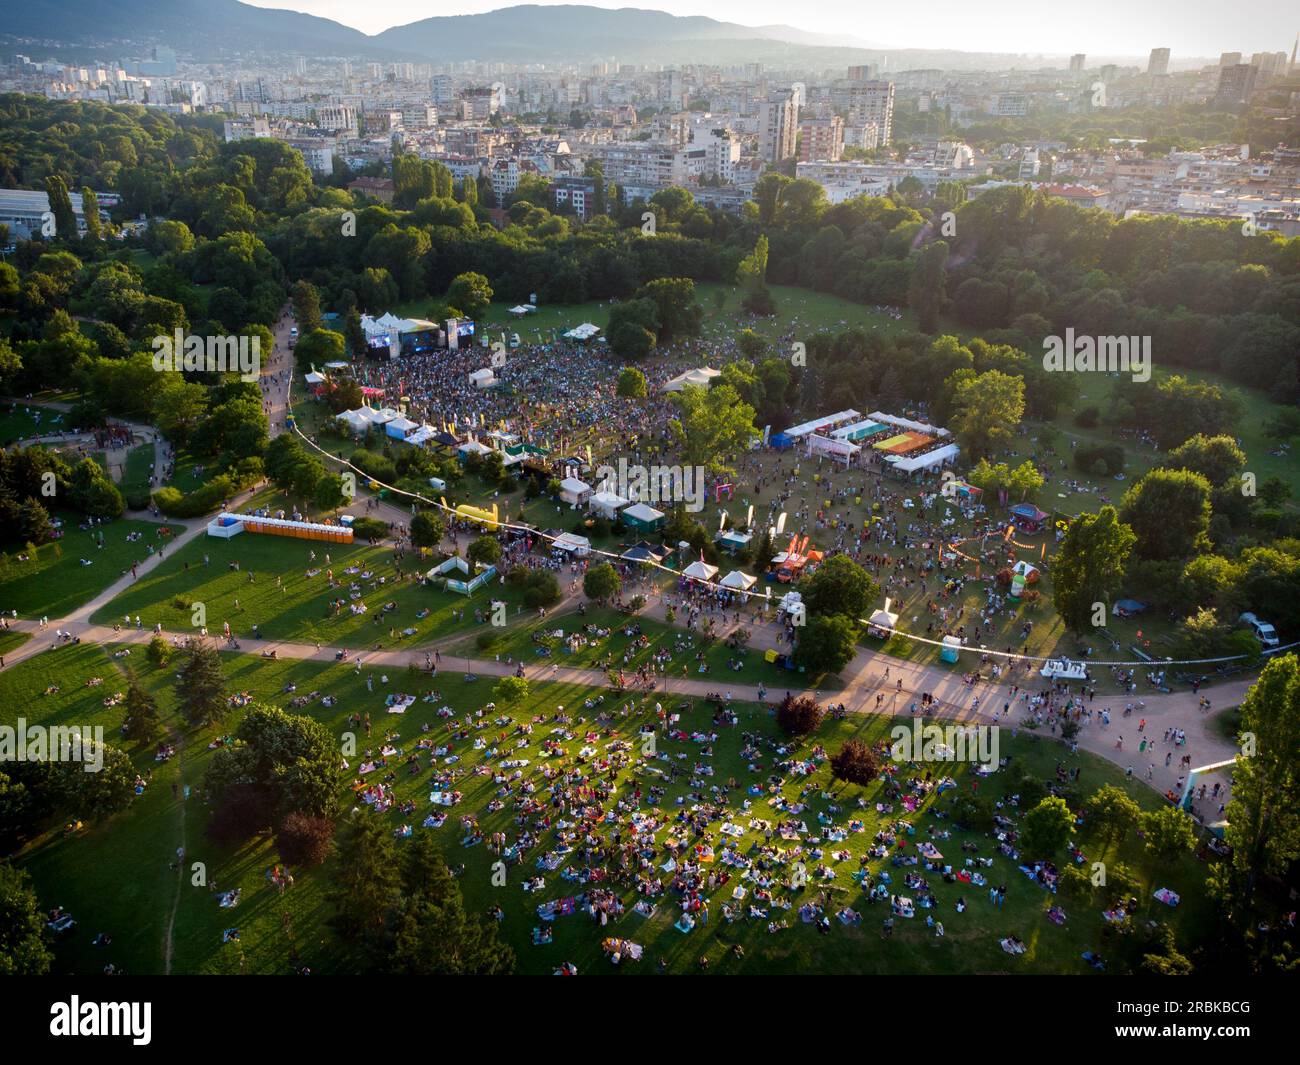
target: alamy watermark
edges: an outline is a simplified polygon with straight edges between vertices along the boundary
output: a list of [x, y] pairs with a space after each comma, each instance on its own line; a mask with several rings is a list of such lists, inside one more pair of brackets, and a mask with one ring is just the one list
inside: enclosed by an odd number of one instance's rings
[[1077, 336], [1073, 328], [1068, 327], [1063, 338], [1053, 335], [1044, 338], [1043, 368], [1050, 372], [1078, 372], [1131, 373], [1135, 383], [1145, 383], [1152, 377], [1151, 336]]
[[911, 762], [977, 762], [986, 766], [997, 766], [1000, 761], [1000, 730], [998, 726], [953, 725], [923, 724], [920, 718], [913, 718], [911, 726], [897, 725], [891, 731], [891, 758], [896, 761]]
[[16, 725], [0, 725], [0, 764], [8, 762], [82, 762], [84, 772], [100, 772], [104, 764], [104, 730], [102, 726], [58, 726], [28, 725], [25, 717], [19, 716]]
[[595, 470], [595, 481], [599, 490], [610, 491], [627, 499], [645, 503], [683, 503], [685, 511], [695, 513], [703, 511], [706, 499], [705, 472], [703, 466], [630, 465], [625, 458], [619, 458], [617, 467], [602, 465]]
[[187, 335], [178, 326], [172, 336], [160, 335], [153, 338], [153, 367], [157, 372], [182, 371], [237, 372], [243, 381], [255, 381], [259, 378], [261, 365], [260, 335], [234, 335], [212, 336]]

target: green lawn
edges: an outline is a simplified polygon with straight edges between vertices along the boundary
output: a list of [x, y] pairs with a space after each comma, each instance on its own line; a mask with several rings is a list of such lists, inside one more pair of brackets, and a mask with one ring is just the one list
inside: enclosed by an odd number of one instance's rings
[[[86, 529], [78, 528], [78, 516], [64, 513], [63, 537], [39, 547], [36, 560], [20, 558], [28, 553], [24, 547], [11, 547], [0, 559], [0, 610], [17, 611], [20, 616], [60, 618], [86, 602], [115, 581], [135, 563], [141, 562], [164, 541], [159, 535], [165, 527], [171, 536], [182, 531], [180, 526], [138, 520], [124, 519]], [[81, 559], [87, 559], [91, 565], [81, 565]], [[128, 541], [130, 535], [138, 535], [139, 539]], [[98, 546], [102, 534], [103, 546]]]
[[[490, 598], [504, 599], [514, 617], [519, 597], [514, 589], [497, 585], [479, 590], [471, 599], [411, 580], [412, 573], [424, 574], [433, 562], [407, 557], [402, 563], [403, 577], [399, 582], [392, 548], [317, 543], [246, 533], [228, 540], [203, 536], [191, 542], [94, 614], [95, 621], [108, 624], [139, 615], [147, 628], [160, 621], [166, 629], [195, 631], [194, 604], [204, 603], [208, 631], [217, 635], [227, 621], [236, 635], [248, 637], [256, 623], [263, 638], [369, 648], [379, 641], [387, 649], [422, 646], [434, 639], [475, 630], [474, 610], [487, 611]], [[332, 614], [329, 602], [341, 598], [350, 604]], [[368, 611], [355, 615], [348, 607], [363, 602]], [[329, 588], [328, 573], [331, 568], [341, 587]], [[349, 598], [353, 585], [362, 593], [358, 599]], [[385, 615], [382, 608], [390, 601], [396, 607]], [[454, 618], [452, 613], [464, 611], [464, 618]]]
[[[394, 828], [407, 821], [418, 831], [434, 831], [474, 913], [498, 903], [506, 913], [502, 931], [517, 952], [521, 972], [545, 973], [567, 959], [585, 973], [612, 972], [598, 946], [603, 934], [626, 936], [646, 946], [646, 958], [622, 971], [652, 972], [659, 957], [674, 971], [691, 971], [704, 953], [721, 972], [1090, 972], [1078, 956], [1086, 948], [1108, 951], [1098, 902], [1060, 900], [1070, 918], [1062, 928], [1044, 917], [1050, 896], [998, 854], [987, 877], [1010, 888], [1006, 909], [994, 910], [984, 890], [916, 869], [931, 882], [948, 935], [938, 940], [925, 926], [923, 909], [885, 942], [878, 936], [883, 907], [869, 905], [852, 876], [878, 830], [903, 817], [917, 828], [916, 842], [952, 823], [939, 817], [958, 792], [926, 796], [918, 813], [877, 813], [883, 785], [834, 786], [813, 745], [833, 751], [852, 735], [876, 742], [891, 723], [884, 717], [826, 721], [815, 736], [790, 748], [793, 758], [814, 758], [811, 776], [782, 773], [779, 795], [807, 806], [795, 815], [778, 813], [762, 789], [773, 772], [774, 751], [743, 756], [743, 733], [776, 738], [771, 715], [756, 706], [739, 706], [739, 726], [714, 726], [709, 709], [674, 700], [667, 709], [682, 712], [681, 729], [718, 733], [712, 744], [660, 736], [657, 757], [620, 776], [617, 795], [663, 786], [658, 806], [667, 820], [707, 792], [743, 830], [739, 854], [762, 839], [749, 820], [793, 816], [811, 829], [784, 848], [800, 847], [811, 876], [822, 864], [835, 874], [794, 896], [794, 908], [759, 920], [723, 921], [722, 909], [738, 879], [712, 893], [710, 923], [684, 936], [672, 926], [678, 914], [675, 893], [666, 890], [649, 920], [632, 912], [633, 892], [620, 889], [629, 911], [603, 931], [584, 916], [559, 917], [552, 946], [531, 945], [537, 903], [580, 893], [581, 888], [535, 866], [537, 857], [555, 845], [554, 830], [509, 873], [505, 887], [492, 887], [492, 855], [482, 845], [463, 847], [460, 817], [474, 815], [483, 831], [517, 834], [514, 809], [486, 810], [498, 786], [474, 772], [484, 755], [459, 742], [454, 784], [464, 795], [441, 828], [427, 829], [429, 775], [394, 774], [395, 798], [416, 803], [413, 815], [394, 809], [382, 815]], [[131, 752], [151, 783], [129, 810], [65, 838], [63, 812], [18, 858], [33, 877], [43, 906], [62, 905], [78, 919], [79, 929], [59, 944], [56, 972], [96, 972], [108, 961], [132, 973], [161, 972], [174, 907], [172, 972], [289, 972], [294, 954], [318, 972], [347, 971], [347, 955], [326, 924], [329, 864], [318, 870], [293, 869], [296, 884], [282, 895], [266, 879], [278, 856], [268, 839], [231, 849], [216, 846], [203, 835], [208, 812], [200, 800], [172, 794], [172, 785], [196, 787], [211, 756], [212, 730], [185, 732], [172, 710], [171, 667], [152, 670], [139, 655], [115, 662], [101, 649], [86, 645], [49, 652], [0, 674], [0, 721], [11, 722], [21, 708], [30, 723], [102, 724], [111, 738], [121, 712], [101, 706], [117, 668], [129, 661], [158, 695], [166, 723], [182, 738], [178, 758], [155, 764], [149, 750]], [[428, 722], [437, 738], [446, 734], [436, 707], [449, 704], [461, 716], [492, 698], [488, 680], [468, 683], [451, 671], [434, 679], [333, 666], [226, 655], [227, 688], [279, 706], [310, 691], [338, 699], [330, 709], [313, 697], [304, 712], [341, 735], [353, 710], [370, 713], [375, 730], [339, 782], [342, 797], [366, 749], [384, 738], [409, 750]], [[654, 720], [653, 701], [606, 696], [603, 707], [583, 707], [598, 691], [540, 683], [511, 715], [520, 722], [542, 714], [527, 748], [509, 754], [532, 759], [525, 775], [538, 778], [541, 739], [559, 739], [569, 766], [583, 764], [579, 750], [626, 738], [639, 750], [638, 728]], [[1211, 911], [1202, 889], [1205, 869], [1189, 856], [1157, 871], [1132, 838], [1113, 848], [1098, 847], [1084, 825], [1076, 837], [1090, 861], [1125, 861], [1140, 870], [1144, 914], [1174, 921], [1184, 948], [1209, 926]], [[1046, 738], [1002, 733], [1000, 753], [1048, 778], [1057, 763], [1081, 767], [1083, 795], [1108, 782], [1123, 787], [1149, 810], [1162, 800], [1109, 764], [1085, 753], [1074, 758]], [[833, 924], [824, 937], [798, 919], [798, 906], [824, 892], [830, 914], [847, 905], [865, 914], [861, 927]], [[438, 693], [399, 717], [384, 714], [384, 692]], [[985, 856], [995, 851], [989, 838], [955, 832], [936, 844], [959, 867], [963, 840], [976, 842]], [[1177, 911], [1151, 901], [1151, 889], [1170, 886], [1184, 897]], [[712, 765], [713, 775], [666, 780], [663, 769]], [[1001, 952], [998, 939], [1016, 934], [1030, 949], [1016, 960]], [[848, 826], [861, 822], [842, 842], [816, 839], [822, 825]], [[630, 708], [589, 738], [598, 711]], [[240, 906], [221, 910], [216, 893], [241, 887]], [[167, 868], [182, 840], [187, 852], [184, 878]], [[560, 705], [573, 717], [566, 737], [550, 719]], [[966, 789], [968, 764], [938, 766]], [[889, 870], [899, 893], [904, 871], [870, 858], [871, 871]], [[983, 794], [1003, 795], [1005, 773], [984, 781]], [[115, 937], [107, 951], [89, 946], [98, 930]], [[524, 893], [523, 881], [539, 874], [546, 880], [541, 892]], [[223, 947], [221, 930], [240, 927], [241, 942]], [[206, 884], [191, 885], [194, 861], [203, 862]], [[658, 866], [671, 825], [656, 835]], [[705, 840], [720, 847], [719, 818]], [[963, 916], [953, 911], [958, 896], [971, 905]], [[772, 918], [789, 924], [774, 934], [767, 930]], [[728, 953], [735, 942], [744, 945], [744, 959]], [[496, 738], [489, 713], [482, 736]], [[233, 711], [222, 731], [234, 728], [240, 711]], [[85, 687], [97, 675], [104, 685]]]
[[155, 449], [152, 443], [135, 446], [127, 454], [119, 487], [124, 496], [129, 496], [133, 490], [146, 492], [149, 490], [155, 456]]
[[5, 403], [0, 410], [0, 447], [6, 447], [15, 442], [43, 435], [51, 435], [66, 431], [66, 416], [63, 412], [19, 402]]

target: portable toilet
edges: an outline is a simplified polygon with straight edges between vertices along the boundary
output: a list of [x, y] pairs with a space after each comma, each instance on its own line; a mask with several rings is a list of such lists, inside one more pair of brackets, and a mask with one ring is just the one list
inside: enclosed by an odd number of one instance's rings
[[940, 657], [941, 661], [949, 663], [957, 663], [959, 659], [959, 652], [961, 647], [961, 643], [959, 638], [953, 635], [948, 635], [943, 638], [943, 646], [941, 650]]

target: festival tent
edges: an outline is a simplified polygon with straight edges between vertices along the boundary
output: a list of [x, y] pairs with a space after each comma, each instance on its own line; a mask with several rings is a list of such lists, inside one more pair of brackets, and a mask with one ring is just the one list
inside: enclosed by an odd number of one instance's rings
[[905, 418], [890, 415], [877, 411], [867, 415], [870, 419], [899, 428], [947, 438], [950, 434], [948, 430], [925, 423]]
[[451, 448], [456, 446], [458, 442], [455, 436], [444, 430], [439, 432], [432, 438], [434, 443], [438, 444], [439, 446]]
[[689, 370], [673, 378], [665, 384], [663, 390], [667, 392], [681, 392], [688, 384], [708, 388], [714, 379], [720, 375], [721, 371], [706, 367], [701, 368]]
[[871, 419], [867, 419], [833, 430], [830, 434], [832, 438], [852, 441], [856, 441], [876, 434], [887, 429], [885, 425]]
[[872, 445], [875, 450], [887, 452], [895, 446], [908, 440], [908, 436], [905, 432], [881, 440], [876, 442]]
[[621, 554], [620, 558], [630, 561], [660, 563], [670, 553], [666, 548], [651, 544], [644, 540], [639, 542]]
[[415, 445], [421, 445], [435, 438], [435, 432], [430, 426], [421, 426], [406, 438], [408, 443]]
[[400, 415], [386, 424], [386, 432], [389, 437], [406, 440], [408, 434], [414, 430], [420, 428], [419, 424]]
[[699, 560], [693, 562], [683, 570], [683, 575], [689, 578], [706, 581], [712, 581], [719, 571], [717, 567]]
[[1016, 526], [1030, 532], [1037, 531], [1050, 516], [1032, 503], [1019, 503], [1009, 507], [1009, 511], [1013, 517]]
[[850, 409], [820, 418], [786, 429], [782, 435], [792, 440], [801, 438], [815, 432], [826, 430], [861, 417], [860, 413], [855, 410]]
[[370, 423], [369, 419], [367, 418], [358, 411], [345, 411], [336, 416], [336, 420], [345, 423], [348, 428], [355, 434], [363, 434], [367, 429]]
[[457, 445], [457, 451], [463, 458], [471, 454], [486, 455], [491, 453], [491, 449], [477, 441], [472, 439], [463, 442]]
[[496, 379], [493, 370], [486, 368], [482, 368], [469, 374], [469, 380], [472, 385], [477, 388], [486, 388], [496, 383]]
[[892, 630], [896, 627], [899, 615], [890, 610], [891, 602], [890, 598], [886, 597], [882, 608], [875, 611], [870, 617], [868, 629], [869, 633], [880, 638], [885, 638], [892, 635]]
[[391, 408], [384, 408], [377, 411], [373, 411], [369, 418], [373, 425], [385, 425], [389, 422], [401, 416], [400, 412]]
[[522, 318], [537, 311], [537, 307], [529, 304], [520, 304], [509, 309], [508, 313], [513, 317]]
[[552, 548], [582, 557], [590, 554], [590, 540], [585, 537], [571, 533], [562, 533], [551, 541]]
[[628, 505], [629, 500], [613, 492], [605, 491], [599, 491], [590, 496], [588, 503], [590, 509], [609, 519], [613, 519], [619, 510]]
[[560, 496], [563, 501], [573, 505], [583, 505], [592, 496], [592, 489], [587, 483], [573, 477], [567, 477], [559, 482]]
[[818, 434], [810, 434], [807, 438], [808, 444], [807, 455], [827, 455], [837, 459], [842, 459], [847, 467], [854, 456], [861, 450], [859, 446], [846, 440], [829, 438]]
[[561, 335], [566, 339], [573, 340], [581, 342], [585, 342], [591, 339], [601, 332], [600, 327], [590, 323], [584, 323], [569, 330]]
[[955, 458], [959, 452], [958, 446], [954, 444], [946, 444], [934, 450], [918, 455], [905, 457], [895, 456], [886, 456], [892, 470], [901, 474], [910, 474], [919, 470], [929, 470]]
[[624, 524], [630, 528], [642, 531], [652, 531], [657, 529], [664, 523], [666, 515], [662, 512], [643, 503], [637, 503], [628, 507], [621, 512], [621, 518]]
[[744, 548], [752, 541], [752, 533], [732, 529], [720, 532], [716, 537], [716, 541], [722, 549], [735, 552]]
[[745, 591], [757, 583], [757, 578], [734, 569], [719, 582], [720, 586], [730, 589]]
[[1127, 617], [1135, 615], [1144, 611], [1147, 609], [1147, 605], [1139, 601], [1131, 599], [1120, 599], [1115, 602], [1112, 608], [1112, 615], [1120, 617]]
[[314, 395], [319, 395], [323, 390], [328, 380], [326, 376], [318, 371], [312, 370], [305, 375], [305, 381], [310, 393]]
[[889, 454], [898, 455], [906, 455], [926, 447], [935, 442], [935, 437], [913, 431], [909, 431], [903, 434], [903, 439], [883, 449]]

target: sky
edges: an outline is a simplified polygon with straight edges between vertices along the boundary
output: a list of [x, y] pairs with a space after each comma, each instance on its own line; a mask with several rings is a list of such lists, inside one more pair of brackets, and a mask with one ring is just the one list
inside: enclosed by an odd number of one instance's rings
[[[1293, 0], [1077, 0], [1065, 4], [1057, 0], [930, 0], [915, 8], [850, 0], [815, 0], [793, 5], [784, 0], [586, 0], [596, 6], [611, 8], [634, 6], [663, 10], [678, 15], [702, 15], [750, 26], [783, 24], [818, 33], [848, 34], [888, 48], [947, 48], [965, 51], [1058, 55], [1083, 52], [1099, 56], [1145, 56], [1152, 47], [1170, 47], [1175, 68], [1179, 58], [1217, 58], [1222, 51], [1289, 51], [1300, 24], [1300, 9]], [[506, 0], [452, 0], [433, 4], [428, 0], [245, 0], [261, 7], [287, 8], [326, 17], [369, 33], [439, 15], [473, 14], [512, 5]], [[563, 0], [532, 0], [544, 4]]]

